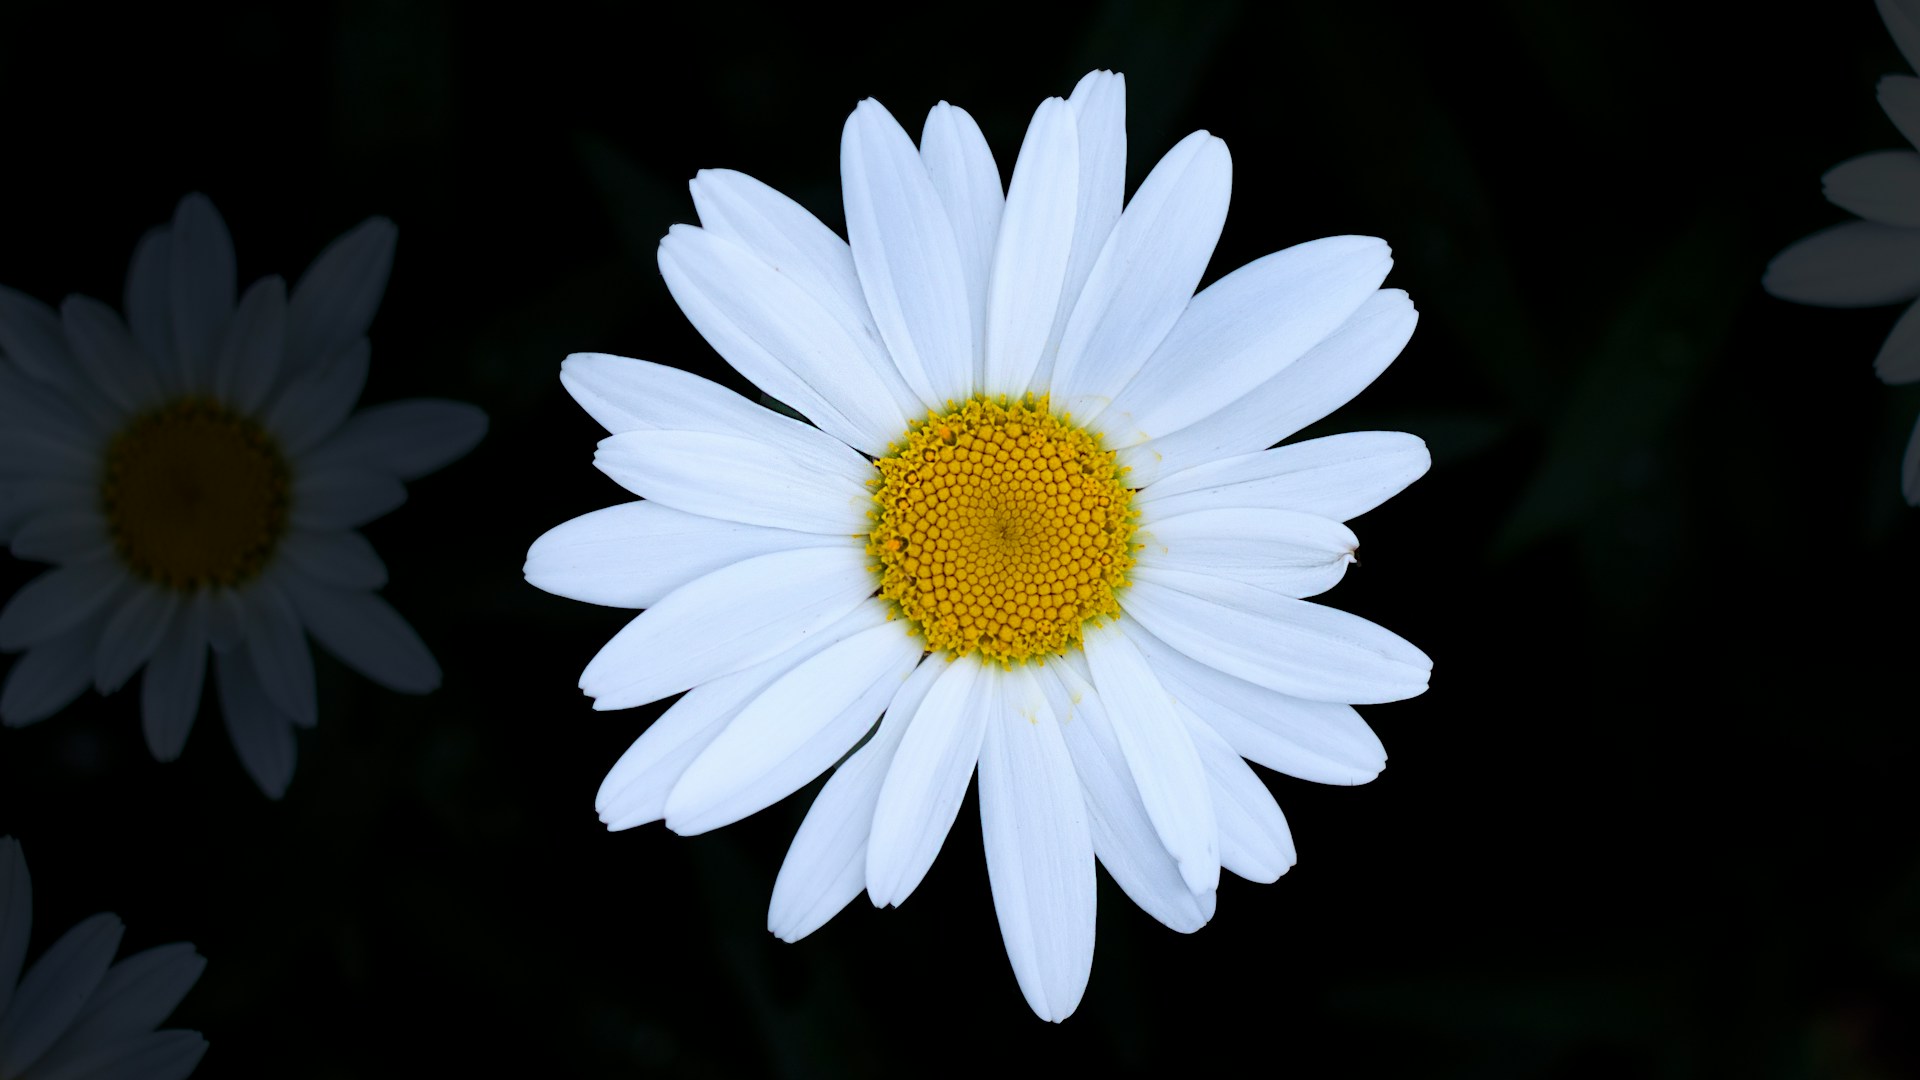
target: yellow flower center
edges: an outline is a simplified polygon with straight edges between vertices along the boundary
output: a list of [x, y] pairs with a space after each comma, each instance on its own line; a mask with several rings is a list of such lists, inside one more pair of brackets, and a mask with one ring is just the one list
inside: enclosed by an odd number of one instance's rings
[[102, 487], [103, 508], [118, 555], [135, 575], [157, 584], [183, 590], [212, 585], [233, 586], [251, 579], [264, 568], [287, 528], [291, 476], [278, 444], [260, 424], [209, 398], [180, 399], [134, 418], [108, 447]]
[[875, 463], [880, 473], [867, 552], [879, 560], [880, 595], [893, 603], [931, 650], [974, 653], [1005, 665], [1059, 654], [1080, 641], [1087, 620], [1119, 615], [1115, 596], [1132, 564], [1130, 494], [1112, 452], [1101, 450], [1098, 437], [1049, 411], [1046, 396], [1016, 401], [977, 397], [911, 424], [905, 438]]

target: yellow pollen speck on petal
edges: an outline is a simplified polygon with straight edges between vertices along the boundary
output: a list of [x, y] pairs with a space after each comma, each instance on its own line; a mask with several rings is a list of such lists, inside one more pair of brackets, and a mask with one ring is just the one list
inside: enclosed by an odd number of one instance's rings
[[879, 561], [880, 592], [930, 649], [956, 656], [971, 653], [1004, 665], [1045, 659], [1080, 643], [1085, 622], [1119, 616], [1116, 594], [1133, 564], [1131, 493], [1112, 452], [1101, 449], [1097, 436], [1049, 411], [1047, 397], [1020, 399], [974, 397], [913, 424], [876, 464], [881, 480], [873, 495], [876, 526], [868, 536], [867, 553]]
[[133, 418], [109, 444], [101, 485], [102, 506], [118, 556], [135, 575], [160, 586], [181, 590], [241, 584], [262, 572], [288, 527], [291, 473], [280, 446], [260, 424], [209, 398], [184, 398]]

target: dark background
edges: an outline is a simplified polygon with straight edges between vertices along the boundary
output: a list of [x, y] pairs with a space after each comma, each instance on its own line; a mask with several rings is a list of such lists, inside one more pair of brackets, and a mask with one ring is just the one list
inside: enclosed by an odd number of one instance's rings
[[[53, 303], [72, 291], [118, 301], [132, 243], [190, 190], [211, 195], [236, 237], [241, 280], [298, 272], [332, 237], [375, 212], [400, 225], [364, 403], [426, 394], [473, 401], [492, 414], [489, 438], [366, 531], [393, 572], [386, 593], [440, 658], [445, 686], [424, 700], [388, 693], [321, 657], [321, 714], [285, 800], [267, 801], [244, 775], [211, 706], [176, 764], [148, 758], [131, 689], [0, 736], [0, 832], [21, 838], [36, 882], [32, 956], [85, 914], [113, 909], [128, 922], [125, 950], [190, 939], [210, 962], [171, 1022], [211, 1040], [199, 1077], [876, 1075], [951, 1068], [1200, 1071], [1226, 1059], [1293, 1075], [1890, 1077], [1920, 1075], [1920, 846], [1914, 838], [1912, 670], [1920, 515], [1898, 497], [1898, 462], [1920, 395], [1876, 383], [1870, 364], [1895, 312], [1796, 308], [1758, 288], [1770, 255], [1845, 214], [1820, 199], [1819, 174], [1849, 155], [1902, 144], [1872, 97], [1878, 76], [1907, 69], [1869, 3], [1805, 5], [1793, 15], [1678, 13], [1669, 4], [895, 6], [878, 20], [822, 9], [540, 4], [493, 16], [455, 5], [358, 2], [194, 15], [19, 2], [0, 8], [0, 281]], [[1381, 779], [1349, 791], [1263, 773], [1290, 817], [1301, 863], [1272, 887], [1225, 881], [1215, 922], [1189, 938], [1164, 930], [1103, 879], [1095, 972], [1079, 1012], [1059, 1028], [1034, 1019], [1013, 982], [992, 913], [972, 796], [927, 881], [901, 911], [875, 912], [863, 899], [797, 946], [763, 930], [773, 875], [817, 785], [737, 825], [689, 840], [654, 826], [608, 835], [591, 809], [599, 779], [659, 708], [596, 715], [574, 687], [580, 668], [629, 615], [541, 594], [519, 577], [526, 546], [549, 526], [627, 497], [589, 464], [599, 430], [560, 388], [557, 365], [572, 350], [637, 355], [732, 380], [672, 305], [652, 260], [667, 225], [694, 219], [683, 182], [702, 166], [738, 167], [789, 193], [839, 229], [838, 130], [859, 97], [877, 96], [912, 130], [942, 97], [975, 115], [1006, 172], [1032, 108], [1096, 66], [1127, 74], [1131, 188], [1166, 147], [1197, 126], [1224, 137], [1235, 157], [1234, 205], [1207, 280], [1278, 247], [1338, 232], [1385, 236], [1423, 319], [1407, 351], [1372, 389], [1309, 433], [1391, 427], [1422, 435], [1435, 452], [1430, 476], [1358, 524], [1366, 560], [1326, 600], [1399, 631], [1435, 657], [1432, 690], [1415, 701], [1363, 709], [1393, 756]], [[0, 560], [0, 596], [37, 569]]]

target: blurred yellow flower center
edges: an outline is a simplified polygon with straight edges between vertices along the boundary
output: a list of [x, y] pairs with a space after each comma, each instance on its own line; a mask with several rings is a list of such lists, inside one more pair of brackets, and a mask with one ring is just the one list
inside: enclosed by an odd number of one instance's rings
[[255, 577], [264, 567], [287, 529], [291, 479], [289, 468], [274, 438], [259, 424], [211, 399], [186, 397], [134, 418], [114, 439], [108, 449], [102, 487], [103, 507], [118, 554], [135, 575], [174, 589], [237, 585]]
[[880, 595], [893, 603], [931, 649], [973, 654], [1005, 664], [1057, 655], [1081, 641], [1082, 625], [1089, 619], [1119, 615], [1115, 595], [1132, 563], [1130, 497], [1113, 452], [1101, 450], [1097, 436], [1048, 411], [1048, 399], [1029, 396], [1017, 402], [977, 397], [911, 424], [906, 436], [881, 459], [867, 553], [879, 560]]

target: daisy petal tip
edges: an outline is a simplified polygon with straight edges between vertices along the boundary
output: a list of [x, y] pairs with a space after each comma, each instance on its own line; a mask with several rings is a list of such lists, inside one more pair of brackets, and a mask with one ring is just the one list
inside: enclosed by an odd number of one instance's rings
[[1384, 768], [1384, 764], [1379, 768], [1369, 771], [1357, 768], [1342, 780], [1341, 786], [1356, 787], [1368, 784], [1377, 779]]
[[383, 215], [373, 215], [361, 221], [339, 237], [331, 246], [337, 250], [348, 250], [359, 257], [361, 266], [384, 275], [390, 268], [397, 245], [398, 227], [392, 219]]
[[669, 830], [682, 837], [698, 836], [714, 830], [724, 823], [716, 823], [711, 820], [711, 815], [703, 815], [704, 807], [677, 811], [670, 807], [662, 821]]
[[1217, 857], [1211, 861], [1204, 863], [1193, 860], [1182, 861], [1177, 864], [1180, 873], [1190, 892], [1197, 896], [1216, 892], [1219, 883], [1220, 867]]
[[1084, 994], [1084, 984], [1076, 991], [1071, 993], [1070, 997], [1065, 996], [1056, 1004], [1045, 999], [1044, 992], [1025, 994], [1028, 1004], [1038, 1018], [1051, 1024], [1061, 1024], [1075, 1012]]
[[682, 245], [690, 242], [694, 235], [703, 231], [700, 226], [684, 223], [671, 224], [661, 239], [658, 250], [658, 258], [663, 261], [670, 257], [670, 249], [676, 250]]
[[583, 367], [590, 367], [611, 361], [617, 361], [624, 358], [597, 352], [576, 352], [568, 354], [562, 361], [561, 368], [563, 375], [577, 370]]
[[211, 198], [202, 192], [195, 191], [184, 195], [177, 204], [173, 221], [176, 228], [191, 217], [210, 217], [215, 221], [224, 222]]

